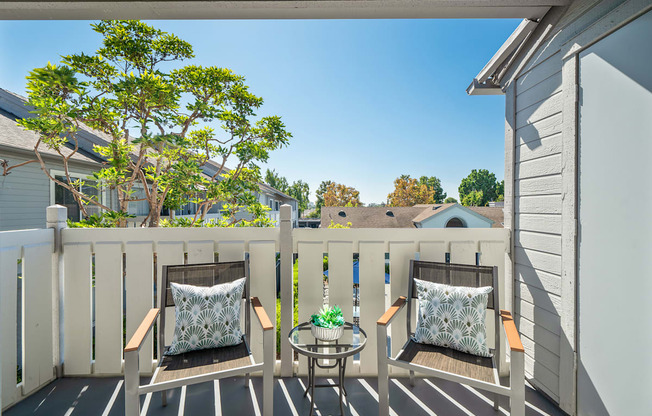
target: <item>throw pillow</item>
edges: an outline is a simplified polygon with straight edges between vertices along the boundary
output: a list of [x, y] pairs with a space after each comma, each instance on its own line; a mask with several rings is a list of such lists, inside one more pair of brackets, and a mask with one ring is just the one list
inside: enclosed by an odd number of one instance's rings
[[245, 277], [229, 283], [221, 284], [210, 287], [204, 287], [172, 283], [170, 285], [175, 305], [175, 331], [171, 345], [166, 354], [175, 355], [190, 351], [236, 345], [242, 343], [242, 334], [240, 324], [240, 315], [241, 303], [245, 281]]
[[417, 288], [418, 304], [418, 316], [416, 329], [412, 338], [414, 342], [437, 345], [484, 357], [491, 357], [486, 341], [486, 329], [485, 320], [488, 296], [494, 288], [490, 287], [466, 287], [450, 286], [422, 280], [414, 279]]

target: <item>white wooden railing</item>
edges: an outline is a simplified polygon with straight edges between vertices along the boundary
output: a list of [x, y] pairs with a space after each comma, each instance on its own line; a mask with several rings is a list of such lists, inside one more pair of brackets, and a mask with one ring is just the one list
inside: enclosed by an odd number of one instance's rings
[[[292, 326], [292, 257], [298, 257], [298, 321], [305, 321], [323, 302], [323, 255], [329, 256], [329, 302], [342, 306], [346, 320], [353, 321], [353, 258], [356, 253], [359, 260], [359, 323], [368, 335], [367, 346], [346, 372], [349, 376], [376, 375], [376, 321], [392, 300], [407, 293], [409, 259], [417, 259], [498, 266], [500, 281], [506, 282], [504, 273], [509, 244], [509, 232], [503, 229], [293, 229], [291, 207], [283, 205], [278, 228], [198, 228], [60, 229], [61, 221], [52, 229], [0, 233], [0, 275], [2, 322], [0, 360], [2, 364], [2, 406], [7, 407], [52, 379], [63, 362], [61, 375], [117, 375], [123, 372], [123, 313], [128, 339], [154, 303], [154, 294], [160, 283], [162, 264], [172, 264], [240, 260], [248, 253], [251, 267], [251, 293], [260, 298], [271, 317], [275, 313], [276, 255], [281, 253], [281, 359], [277, 369], [282, 377], [305, 372], [305, 362], [295, 363], [286, 336]], [[16, 387], [16, 264], [21, 257], [23, 261], [24, 296], [23, 383]], [[140, 352], [141, 373], [151, 373], [156, 364], [151, 334]], [[391, 327], [391, 345], [400, 347], [406, 339], [405, 320], [397, 319]], [[251, 350], [259, 360], [262, 350], [262, 332], [253, 332]], [[384, 284], [386, 256], [389, 263], [391, 284]], [[166, 322], [166, 335], [172, 338], [174, 319]], [[511, 290], [500, 294], [502, 307]], [[493, 333], [493, 320], [488, 320], [488, 335]], [[59, 284], [64, 289], [59, 308]]]
[[[161, 269], [165, 264], [201, 263], [214, 262], [217, 257], [221, 261], [243, 260], [246, 252], [250, 255], [251, 294], [259, 297], [266, 310], [273, 314], [275, 306], [275, 258], [278, 248], [279, 228], [136, 228], [132, 229], [65, 229], [62, 234], [65, 270], [64, 279], [65, 295], [63, 304], [64, 322], [64, 375], [101, 375], [120, 374], [122, 370], [123, 327], [122, 312], [126, 308], [126, 331], [128, 340], [154, 303], [154, 287], [160, 287]], [[140, 352], [141, 373], [151, 373], [156, 363], [153, 356], [153, 338], [149, 336]], [[262, 333], [254, 332], [251, 338], [251, 347], [255, 356], [261, 359]], [[92, 354], [93, 320], [92, 311], [93, 259], [94, 263], [94, 306], [95, 316], [94, 325], [95, 345], [93, 361]], [[170, 343], [174, 330], [174, 319], [168, 319], [165, 335]], [[170, 308], [168, 316], [174, 316], [174, 310]]]
[[[53, 333], [53, 311], [58, 308], [53, 306], [53, 271], [54, 233], [52, 229], [36, 229], [34, 230], [8, 231], [0, 233], [0, 369], [0, 383], [1, 387], [0, 408], [6, 408], [55, 378], [54, 364], [55, 360], [55, 349]], [[17, 369], [21, 370], [22, 382], [17, 382]], [[20, 302], [21, 317], [18, 316], [19, 298]], [[17, 350], [22, 345], [21, 351]]]
[[[407, 295], [409, 260], [416, 259], [445, 262], [447, 257], [453, 263], [476, 264], [498, 266], [499, 280], [504, 283], [504, 269], [508, 244], [508, 231], [503, 229], [294, 229], [292, 235], [293, 252], [298, 254], [298, 309], [299, 322], [307, 320], [321, 302], [323, 255], [328, 254], [329, 278], [329, 304], [341, 305], [346, 321], [353, 321], [353, 253], [359, 254], [359, 290], [360, 302], [359, 317], [360, 327], [365, 329], [368, 338], [366, 348], [360, 353], [360, 359], [347, 369], [347, 376], [372, 376], [377, 374], [376, 347], [376, 321], [396, 298]], [[396, 353], [406, 340], [406, 319], [395, 319], [391, 327], [391, 343]], [[492, 316], [487, 321], [488, 343], [493, 347], [494, 321]], [[388, 256], [390, 274], [390, 285], [385, 285], [386, 252]], [[300, 374], [306, 371], [305, 362], [301, 361], [299, 367]], [[501, 306], [504, 306], [504, 285], [501, 285]]]

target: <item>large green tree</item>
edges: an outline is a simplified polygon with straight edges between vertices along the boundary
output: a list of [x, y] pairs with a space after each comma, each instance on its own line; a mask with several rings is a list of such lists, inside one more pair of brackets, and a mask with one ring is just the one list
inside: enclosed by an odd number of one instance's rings
[[[102, 45], [94, 54], [81, 53], [63, 56], [61, 63], [34, 69], [28, 77], [28, 99], [37, 116], [19, 121], [23, 127], [38, 133], [39, 139], [34, 149], [38, 160], [49, 179], [71, 191], [86, 217], [85, 205], [94, 204], [107, 211], [115, 211], [94, 197], [84, 193], [82, 183], [71, 178], [68, 168], [69, 155], [79, 151], [77, 136], [80, 130], [90, 127], [105, 134], [109, 144], [93, 148], [108, 161], [92, 178], [101, 188], [116, 191], [119, 206], [114, 214], [125, 215], [131, 202], [146, 200], [151, 211], [143, 223], [157, 227], [162, 206], [175, 207], [192, 199], [199, 207], [197, 219], [202, 218], [215, 203], [222, 203], [228, 216], [243, 209], [262, 214], [254, 195], [261, 177], [257, 162], [267, 162], [269, 152], [288, 144], [290, 136], [279, 116], [255, 117], [264, 100], [250, 92], [244, 78], [229, 69], [210, 66], [187, 65], [179, 67], [177, 63], [194, 57], [192, 46], [176, 36], [139, 21], [103, 21], [92, 25], [93, 30], [103, 36]], [[61, 157], [66, 174], [63, 181], [53, 177], [45, 167], [40, 151], [44, 147], [55, 150]], [[202, 166], [210, 159], [218, 160], [218, 170], [209, 178], [202, 174]], [[135, 198], [137, 188], [144, 190], [144, 198]], [[232, 169], [226, 169], [227, 160], [232, 162]]]
[[265, 182], [273, 188], [287, 194], [289, 187], [288, 182], [286, 178], [278, 174], [275, 170], [271, 170], [267, 169], [265, 176]]
[[298, 205], [299, 215], [308, 208], [310, 203], [309, 198], [309, 185], [301, 180], [294, 181], [291, 185], [288, 185], [288, 179], [273, 170], [266, 169], [265, 183], [278, 190], [294, 198], [298, 201]]
[[495, 174], [485, 169], [475, 170], [474, 168], [469, 175], [462, 180], [458, 189], [460, 198], [462, 205], [485, 206], [490, 202], [498, 199], [497, 188], [505, 186], [497, 182]]
[[434, 176], [421, 176], [419, 180], [420, 183], [425, 185], [433, 191], [433, 198], [434, 202], [440, 204], [446, 199], [447, 195], [443, 190], [440, 179]]
[[324, 195], [327, 191], [329, 186], [335, 182], [327, 180], [326, 181], [322, 181], [315, 192], [316, 198], [315, 210], [311, 213], [310, 218], [321, 218], [321, 209], [324, 205]]
[[309, 189], [309, 185], [301, 180], [297, 180], [291, 184], [288, 190], [288, 195], [296, 199], [298, 202], [299, 217], [308, 208], [309, 204], [309, 195], [310, 191]]

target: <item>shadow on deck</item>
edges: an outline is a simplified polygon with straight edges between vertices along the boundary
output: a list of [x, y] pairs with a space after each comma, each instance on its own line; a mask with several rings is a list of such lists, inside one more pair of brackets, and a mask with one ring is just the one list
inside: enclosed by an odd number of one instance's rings
[[[37, 415], [53, 416], [57, 415], [112, 416], [124, 415], [124, 391], [122, 378], [63, 378], [55, 381], [2, 414], [6, 416]], [[240, 416], [260, 414], [258, 405], [262, 399], [261, 378], [251, 377], [252, 389], [245, 389], [243, 378], [237, 377], [175, 389], [168, 392], [168, 406], [162, 407], [159, 393], [141, 397], [141, 403], [147, 415], [235, 415]], [[415, 387], [410, 387], [408, 378], [390, 379], [390, 404], [393, 416], [441, 415], [449, 416], [464, 415], [505, 415], [509, 412], [502, 406], [499, 412], [494, 411], [489, 394], [450, 382], [432, 379], [417, 379]], [[274, 401], [274, 415], [307, 416], [311, 400], [303, 397], [305, 378], [280, 378], [275, 380]], [[348, 396], [344, 414], [356, 416], [377, 415], [377, 378], [348, 378], [345, 382]], [[535, 390], [526, 385], [526, 415], [537, 416], [555, 416], [565, 414]], [[336, 388], [321, 388], [315, 390], [315, 416], [340, 415]], [[142, 383], [147, 383], [149, 379], [142, 378]]]

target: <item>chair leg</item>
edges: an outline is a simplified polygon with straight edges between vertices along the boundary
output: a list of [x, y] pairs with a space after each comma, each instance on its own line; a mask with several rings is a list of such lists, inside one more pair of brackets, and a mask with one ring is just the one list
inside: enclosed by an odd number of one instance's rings
[[525, 416], [525, 388], [524, 365], [524, 353], [519, 351], [511, 351], [510, 374], [510, 387], [511, 391], [510, 402], [510, 415], [515, 416]]
[[124, 373], [125, 397], [125, 416], [140, 416], [140, 403], [138, 391], [139, 385], [139, 362], [138, 351], [130, 351], [125, 353], [125, 369]]
[[410, 370], [409, 373], [410, 380], [410, 384], [413, 388], [415, 385], [415, 375], [414, 371]]
[[495, 393], [494, 394], [493, 403], [493, 407], [495, 411], [499, 411], [500, 401], [501, 396], [499, 394]]
[[386, 338], [386, 327], [383, 325], [377, 325], [377, 341], [378, 379], [378, 390], [379, 416], [389, 416], [389, 383], [388, 370]]
[[244, 378], [245, 388], [249, 388], [250, 377], [250, 373], [246, 373]]
[[163, 390], [162, 392], [161, 390], [161, 399], [162, 405], [163, 407], [167, 406], [167, 390]]
[[262, 410], [263, 416], [273, 416], [273, 399], [274, 379], [275, 347], [274, 349], [275, 331], [271, 330], [265, 330], [263, 336], [263, 353], [264, 357], [263, 372], [263, 408]]

